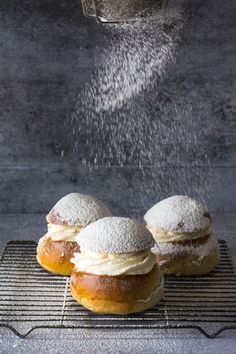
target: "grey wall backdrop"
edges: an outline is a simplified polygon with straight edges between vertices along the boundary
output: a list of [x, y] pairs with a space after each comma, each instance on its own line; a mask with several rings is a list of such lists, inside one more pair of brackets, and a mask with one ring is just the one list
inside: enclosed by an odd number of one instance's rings
[[[64, 123], [73, 112], [75, 96], [80, 92], [82, 82], [87, 80], [93, 70], [99, 63], [99, 54], [105, 46], [105, 41], [109, 35], [106, 27], [89, 20], [83, 16], [79, 1], [55, 0], [32, 1], [28, 0], [0, 0], [0, 147], [0, 213], [45, 213], [62, 195], [76, 190], [93, 194], [105, 200], [115, 213], [124, 215], [141, 213], [154, 202], [172, 193], [188, 191], [185, 185], [178, 182], [178, 188], [162, 183], [158, 193], [146, 195], [144, 186], [150, 183], [152, 166], [146, 166], [145, 181], [143, 185], [143, 172], [138, 168], [136, 158], [124, 167], [118, 167], [116, 161], [111, 161], [112, 167], [101, 167], [91, 170], [88, 166], [83, 166], [77, 154], [73, 152], [72, 126]], [[201, 116], [206, 132], [206, 136], [203, 154], [199, 156], [196, 165], [194, 153], [182, 154], [179, 168], [179, 175], [203, 171], [208, 181], [207, 193], [200, 191], [200, 197], [206, 201], [212, 211], [236, 211], [236, 95], [236, 4], [234, 0], [206, 0], [199, 9], [186, 29], [176, 62], [170, 66], [167, 79], [162, 83], [162, 95], [156, 98], [168, 102], [175, 98], [176, 102], [184, 97], [191, 103], [193, 116]], [[174, 178], [163, 162], [161, 177], [167, 181]], [[206, 164], [206, 153], [211, 167]], [[185, 129], [193, 129], [190, 124]]]

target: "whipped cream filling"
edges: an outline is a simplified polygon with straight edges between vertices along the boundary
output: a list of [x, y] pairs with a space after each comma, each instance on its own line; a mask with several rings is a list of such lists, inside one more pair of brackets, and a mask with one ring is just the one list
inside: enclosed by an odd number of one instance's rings
[[155, 255], [149, 250], [141, 252], [137, 252], [117, 254], [91, 253], [81, 249], [81, 253], [75, 253], [73, 259], [72, 257], [71, 262], [75, 264], [75, 270], [79, 272], [83, 272], [92, 274], [101, 275], [115, 276], [123, 274], [130, 275], [146, 274], [150, 272], [155, 264], [156, 260]]
[[211, 225], [206, 229], [190, 233], [176, 233], [160, 228], [156, 228], [152, 226], [147, 225], [147, 227], [152, 234], [156, 242], [171, 242], [178, 241], [193, 240], [204, 237], [211, 234], [212, 232], [212, 227]]
[[75, 241], [75, 237], [76, 237], [83, 227], [84, 226], [69, 226], [50, 224], [49, 222], [48, 227], [48, 231], [46, 235], [45, 236], [55, 241]]
[[206, 256], [212, 252], [212, 251], [217, 250], [219, 249], [219, 245], [217, 240], [213, 234], [211, 234], [207, 241], [205, 243], [197, 245], [191, 244], [191, 242], [188, 244], [182, 245], [182, 244], [167, 242], [157, 242], [155, 246], [152, 248], [152, 252], [157, 255], [173, 255], [171, 256], [187, 253], [195, 255], [201, 257], [201, 258]]

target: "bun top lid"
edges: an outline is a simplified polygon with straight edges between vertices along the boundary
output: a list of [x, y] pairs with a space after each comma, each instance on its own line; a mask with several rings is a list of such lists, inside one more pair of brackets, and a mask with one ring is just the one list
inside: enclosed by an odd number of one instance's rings
[[59, 200], [52, 209], [49, 213], [46, 218], [49, 223], [72, 226], [79, 225], [83, 226], [95, 221], [106, 216], [112, 215], [109, 209], [98, 199], [94, 197], [80, 193], [70, 193]]
[[151, 234], [144, 225], [139, 223], [133, 219], [121, 217], [106, 217], [88, 225], [80, 233], [76, 238], [76, 240], [82, 249], [90, 252], [101, 253], [108, 253], [112, 254], [117, 253], [122, 253], [137, 252], [149, 249], [154, 246], [155, 242]]
[[158, 229], [162, 229], [176, 233], [190, 233], [195, 232], [199, 230], [204, 230], [208, 228], [211, 224], [211, 220], [210, 215], [207, 209], [203, 204], [196, 200], [190, 197], [182, 195], [176, 195], [163, 200], [156, 204], [151, 208], [147, 212], [144, 216], [144, 220], [145, 220], [148, 227], [154, 227]]

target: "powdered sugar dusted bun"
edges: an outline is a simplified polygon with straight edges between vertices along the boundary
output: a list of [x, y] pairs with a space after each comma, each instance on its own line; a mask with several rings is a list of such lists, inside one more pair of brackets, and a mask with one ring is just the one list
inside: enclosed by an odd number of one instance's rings
[[155, 246], [152, 250], [156, 257], [157, 262], [161, 269], [164, 274], [187, 275], [195, 275], [206, 274], [210, 272], [218, 265], [220, 257], [219, 250], [219, 246], [217, 240], [214, 235], [210, 235], [199, 239], [175, 242], [157, 242]]
[[121, 217], [106, 217], [89, 225], [84, 229], [80, 233], [76, 240], [82, 249], [90, 252], [101, 253], [121, 253], [136, 252], [148, 249], [154, 246], [154, 240], [151, 233], [147, 230], [145, 226], [133, 219]]
[[189, 254], [197, 256], [202, 258], [207, 256], [212, 252], [216, 250], [217, 251], [219, 250], [219, 246], [217, 240], [213, 234], [209, 235], [211, 236], [205, 237], [205, 238], [203, 242], [199, 244], [195, 244], [193, 241], [179, 242], [162, 242], [156, 243], [154, 247], [152, 248], [152, 252], [156, 255], [166, 255], [170, 254], [173, 256], [177, 256], [185, 254]]
[[211, 233], [211, 219], [207, 208], [201, 203], [190, 197], [181, 195], [176, 195], [163, 200], [158, 203], [148, 210], [144, 217], [148, 228], [152, 233], [156, 241], [174, 241], [199, 238]]
[[98, 199], [94, 197], [80, 193], [70, 193], [58, 201], [52, 209], [47, 216], [47, 221], [51, 224], [63, 225], [72, 226], [76, 225], [83, 226], [87, 225], [101, 218], [112, 215], [109, 209]]

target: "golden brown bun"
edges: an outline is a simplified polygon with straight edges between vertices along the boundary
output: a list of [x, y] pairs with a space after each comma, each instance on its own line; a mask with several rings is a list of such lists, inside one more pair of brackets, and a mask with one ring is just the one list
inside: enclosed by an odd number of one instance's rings
[[[210, 236], [209, 235], [202, 238], [194, 240], [183, 241], [173, 242], [169, 243], [173, 246], [173, 252], [166, 254], [156, 254], [157, 262], [161, 269], [164, 274], [185, 275], [201, 275], [206, 274], [210, 272], [219, 264], [220, 256], [218, 248], [214, 248], [204, 255], [198, 254], [189, 249], [195, 249], [195, 250], [205, 244], [208, 240]], [[181, 253], [175, 252], [175, 246], [178, 247], [179, 245], [186, 246], [186, 252]]]
[[145, 310], [154, 306], [160, 301], [164, 293], [164, 285], [162, 281], [162, 275], [158, 267], [155, 265], [149, 273], [142, 275], [129, 275], [115, 276], [97, 275], [73, 271], [71, 276], [70, 289], [73, 296], [79, 303], [93, 312], [107, 314], [126, 314], [144, 311]]
[[50, 272], [63, 275], [70, 275], [72, 271], [73, 267], [73, 263], [70, 263], [70, 259], [74, 256], [74, 252], [79, 252], [80, 250], [79, 246], [76, 242], [66, 241], [54, 241], [44, 236], [39, 241], [37, 249], [37, 261], [42, 267]]

